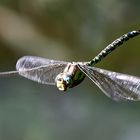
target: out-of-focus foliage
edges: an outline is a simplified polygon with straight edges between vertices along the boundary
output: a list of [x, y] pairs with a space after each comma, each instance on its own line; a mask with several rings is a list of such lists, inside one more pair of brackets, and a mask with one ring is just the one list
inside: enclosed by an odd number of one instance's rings
[[[108, 44], [115, 39], [128, 31], [140, 29], [140, 20], [139, 16], [140, 10], [140, 1], [136, 0], [126, 0], [124, 1], [114, 0], [45, 0], [0, 0], [0, 71], [15, 70], [15, 64], [19, 57], [26, 55], [34, 55], [54, 59], [72, 61], [86, 61], [91, 59]], [[102, 139], [107, 140], [111, 139], [116, 140], [135, 140], [140, 138], [140, 102], [130, 103], [117, 103], [112, 101], [102, 94], [102, 93], [91, 81], [87, 79], [79, 86], [64, 93], [57, 90], [56, 87], [39, 84], [20, 77], [5, 77], [0, 79], [0, 140], [7, 140], [85, 140]], [[140, 37], [136, 37], [126, 43], [120, 48], [114, 52], [99, 64], [97, 66], [107, 69], [140, 76], [139, 68], [140, 50]]]

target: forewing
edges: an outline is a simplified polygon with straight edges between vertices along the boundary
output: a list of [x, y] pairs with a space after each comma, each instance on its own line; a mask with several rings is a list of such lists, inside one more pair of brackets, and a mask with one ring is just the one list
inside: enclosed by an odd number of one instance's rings
[[91, 67], [84, 65], [78, 65], [79, 69], [83, 72], [99, 87], [106, 95], [112, 99], [117, 101], [124, 100], [132, 100], [136, 101], [140, 100], [140, 78], [135, 76], [128, 75], [120, 73], [109, 71], [106, 70], [93, 67]]
[[31, 56], [25, 56], [21, 58], [17, 61], [16, 68], [20, 75], [34, 81], [44, 84], [55, 85], [55, 79], [58, 74], [62, 72], [63, 72], [63, 71], [66, 66], [68, 62], [53, 60], [51, 60], [39, 57]]

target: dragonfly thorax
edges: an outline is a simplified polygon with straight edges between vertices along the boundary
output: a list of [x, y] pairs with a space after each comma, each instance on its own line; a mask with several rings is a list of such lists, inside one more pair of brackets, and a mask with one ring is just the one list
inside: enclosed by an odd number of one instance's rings
[[65, 91], [69, 88], [71, 88], [77, 85], [83, 81], [85, 77], [85, 74], [79, 70], [78, 66], [77, 65], [77, 64], [68, 63], [63, 72], [57, 75], [56, 79], [55, 80], [57, 88], [62, 91]]

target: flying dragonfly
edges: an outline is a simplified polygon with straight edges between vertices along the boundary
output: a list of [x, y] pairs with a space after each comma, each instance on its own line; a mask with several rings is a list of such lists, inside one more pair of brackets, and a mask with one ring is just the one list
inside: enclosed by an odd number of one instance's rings
[[2, 72], [0, 73], [0, 77], [4, 76], [19, 75], [42, 84], [55, 85], [56, 85], [58, 89], [62, 91], [66, 91], [67, 89], [72, 88], [78, 85], [79, 84], [87, 77], [93, 81], [105, 95], [116, 101], [125, 100], [139, 101], [140, 99], [140, 77], [133, 76], [125, 74], [110, 71], [98, 68], [92, 66], [98, 63], [99, 62], [114, 50], [120, 46], [131, 38], [138, 36], [140, 34], [140, 30], [136, 30], [138, 31], [132, 31], [125, 34], [115, 40], [110, 44], [103, 49], [99, 54], [90, 61], [88, 62], [70, 62], [54, 60], [33, 56], [25, 56], [21, 58], [17, 61], [16, 67], [16, 71]]

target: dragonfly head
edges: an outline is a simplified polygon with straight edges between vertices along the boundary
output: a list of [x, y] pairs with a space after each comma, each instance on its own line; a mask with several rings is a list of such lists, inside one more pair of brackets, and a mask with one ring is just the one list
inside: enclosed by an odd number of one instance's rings
[[72, 81], [71, 75], [65, 73], [62, 73], [58, 74], [55, 80], [57, 88], [62, 91], [66, 91], [71, 85]]

